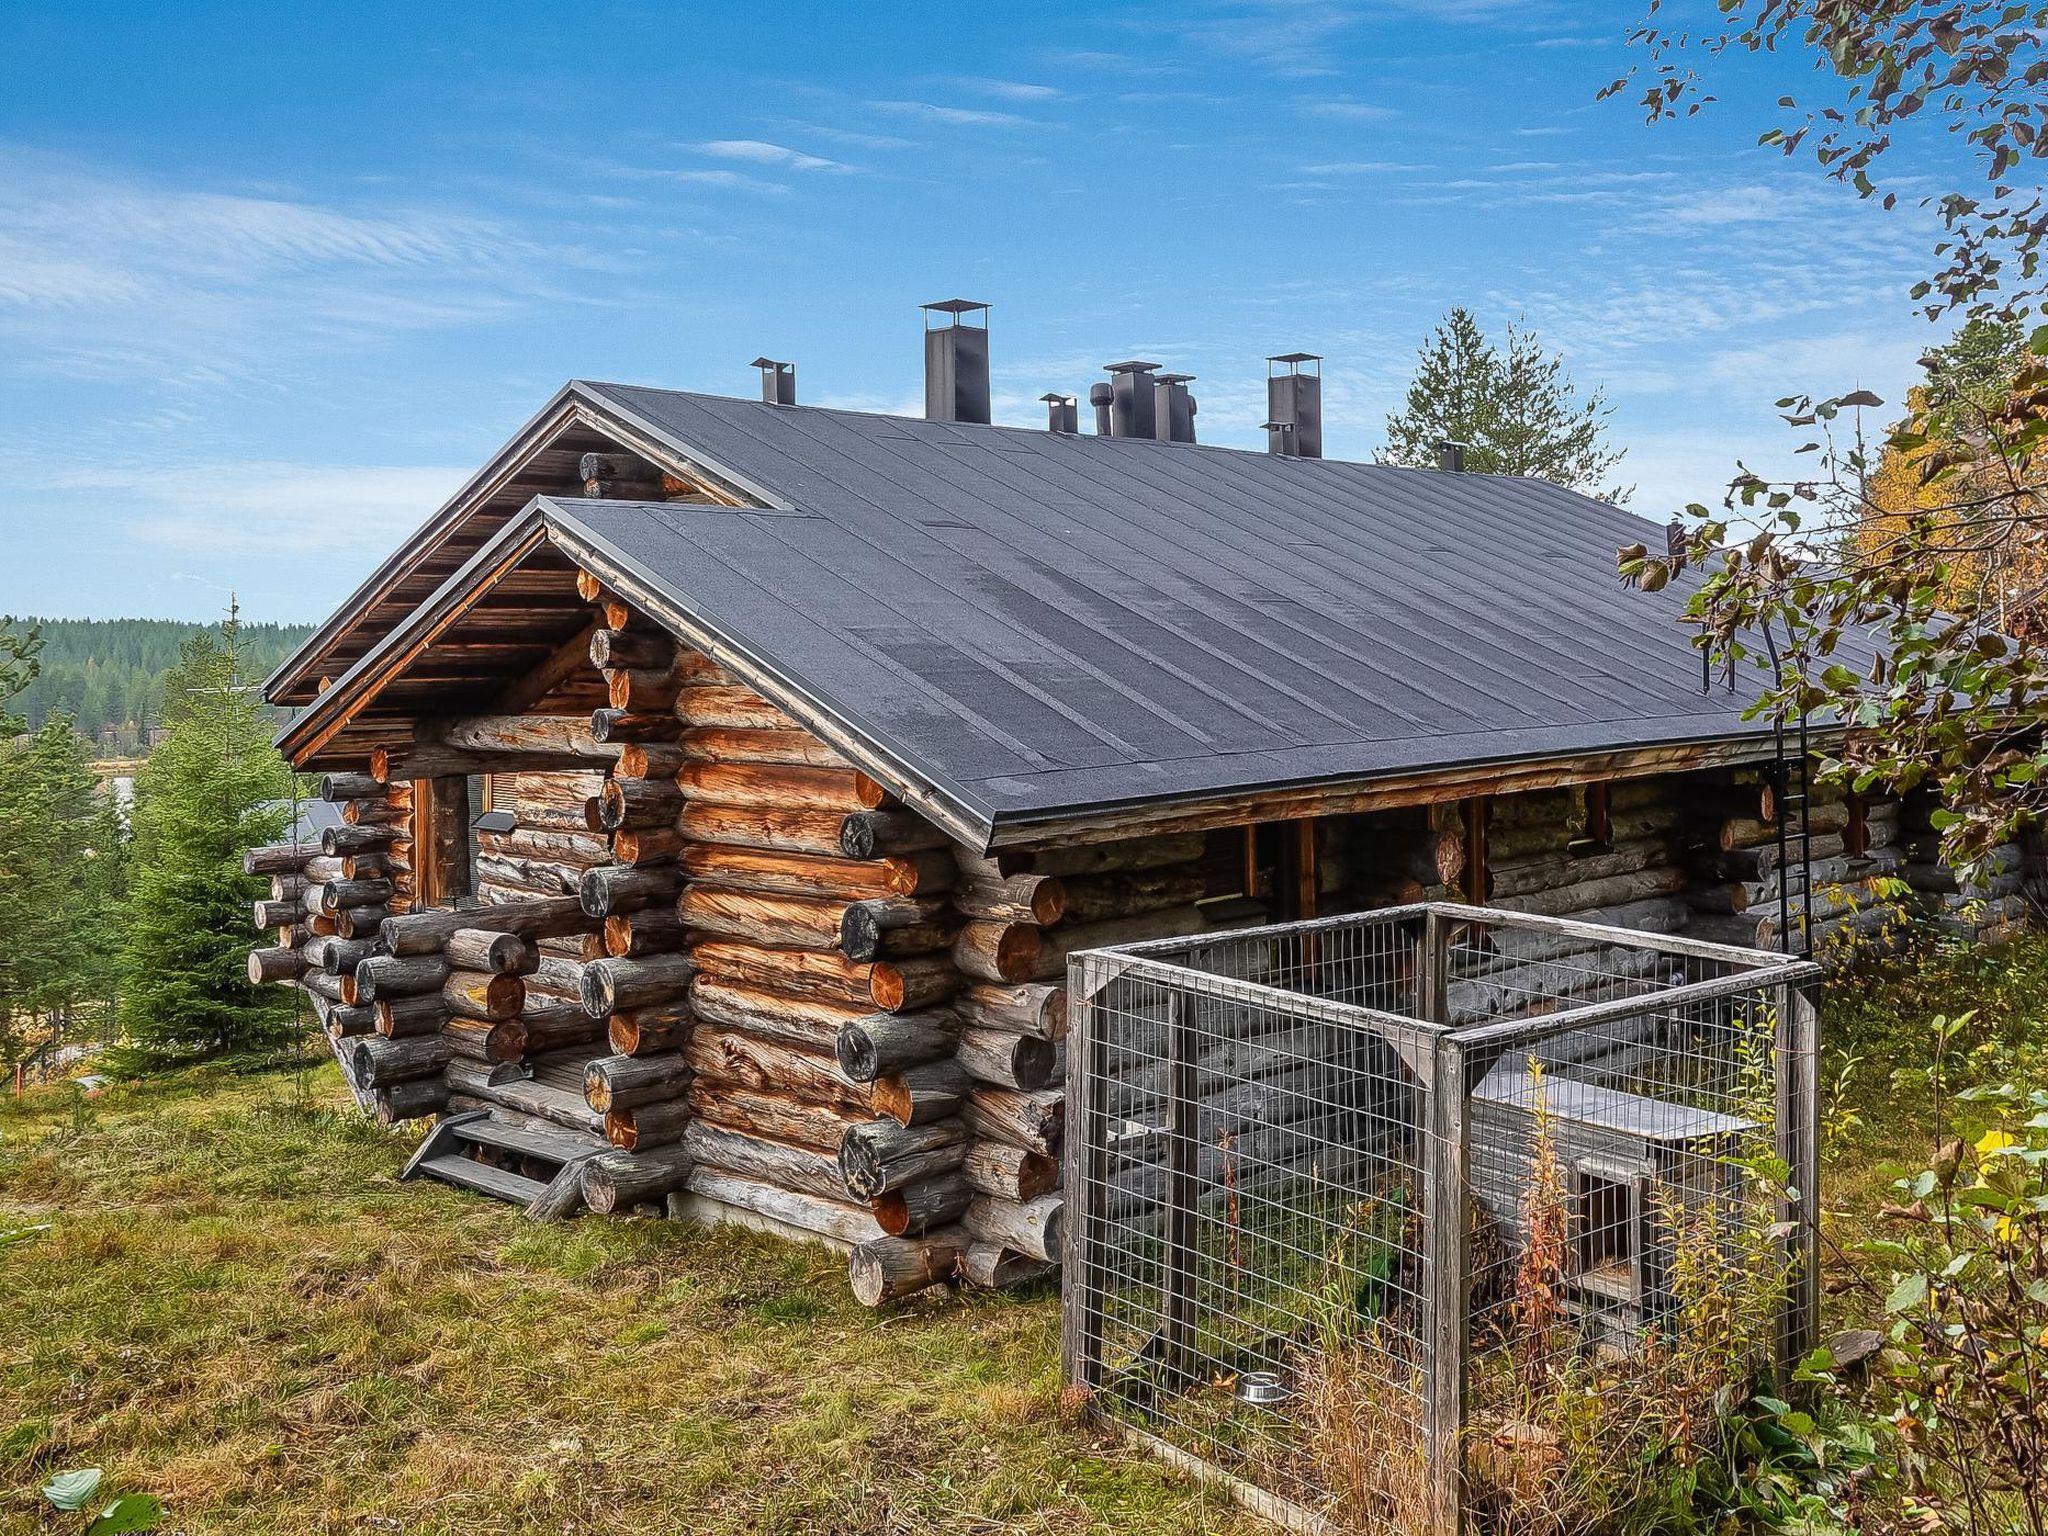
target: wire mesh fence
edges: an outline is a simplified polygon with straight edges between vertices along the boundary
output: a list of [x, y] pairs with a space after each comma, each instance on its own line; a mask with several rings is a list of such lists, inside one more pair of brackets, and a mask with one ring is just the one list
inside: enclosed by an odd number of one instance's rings
[[1269, 1516], [1301, 1528], [1454, 1532], [1473, 1514], [1502, 1528], [1549, 1529], [1564, 1504], [1626, 1481], [1628, 1457], [1670, 1416], [1799, 1344], [1811, 1326], [1814, 1138], [1812, 965], [1722, 946], [1452, 904], [1426, 904], [1349, 917], [1090, 952], [1072, 960], [1065, 1363], [1095, 1408], [1174, 1458], [1199, 1462]]

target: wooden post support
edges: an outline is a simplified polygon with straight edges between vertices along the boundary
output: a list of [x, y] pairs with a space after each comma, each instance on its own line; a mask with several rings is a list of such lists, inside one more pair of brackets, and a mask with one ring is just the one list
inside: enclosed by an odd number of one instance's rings
[[[1464, 1529], [1463, 1456], [1469, 1337], [1469, 1237], [1466, 1184], [1469, 1146], [1469, 1126], [1465, 1050], [1452, 1036], [1440, 1034], [1431, 1044], [1427, 1133], [1423, 1145], [1425, 1212], [1423, 1225], [1424, 1279], [1427, 1303], [1422, 1330], [1425, 1374], [1424, 1439], [1426, 1458], [1426, 1536], [1461, 1536]], [[1441, 917], [1431, 912], [1428, 950], [1439, 982], [1443, 974]]]
[[1818, 981], [1808, 978], [1781, 984], [1776, 1012], [1777, 1150], [1789, 1170], [1790, 1192], [1780, 1216], [1789, 1225], [1792, 1263], [1779, 1342], [1778, 1366], [1787, 1382], [1794, 1367], [1814, 1346], [1819, 1315], [1818, 1060], [1819, 1032], [1815, 995]]
[[1165, 1207], [1167, 1239], [1163, 1305], [1164, 1366], [1177, 1391], [1195, 1372], [1195, 1291], [1198, 1256], [1196, 1245], [1197, 1050], [1189, 998], [1177, 989], [1167, 999], [1167, 1174]]
[[1101, 960], [1087, 957], [1071, 962], [1067, 1016], [1070, 1065], [1065, 1081], [1065, 1116], [1075, 1138], [1063, 1163], [1065, 1209], [1061, 1335], [1062, 1373], [1067, 1384], [1092, 1392], [1102, 1381], [1101, 1325], [1104, 1285], [1094, 1257], [1093, 1214], [1106, 1174], [1107, 1147], [1100, 1116], [1107, 1083], [1107, 1040], [1094, 1018]]
[[447, 905], [475, 890], [470, 863], [468, 782], [464, 776], [449, 775], [420, 782], [427, 788], [425, 817], [416, 823], [416, 846], [424, 848], [431, 879], [422, 885], [423, 901], [430, 906]]

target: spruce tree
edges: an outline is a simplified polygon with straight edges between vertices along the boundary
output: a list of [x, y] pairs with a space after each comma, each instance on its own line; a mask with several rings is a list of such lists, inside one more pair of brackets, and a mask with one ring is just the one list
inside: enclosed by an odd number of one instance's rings
[[1510, 323], [1504, 353], [1489, 342], [1468, 310], [1452, 309], [1420, 350], [1417, 369], [1402, 410], [1388, 417], [1382, 463], [1437, 468], [1442, 442], [1466, 444], [1464, 466], [1469, 471], [1539, 478], [1615, 501], [1625, 501], [1631, 490], [1601, 485], [1625, 454], [1606, 445], [1603, 429], [1611, 410], [1600, 390], [1581, 400], [1560, 356], [1546, 354], [1533, 333]]
[[137, 776], [121, 1012], [125, 1065], [148, 1070], [217, 1055], [275, 1048], [298, 1027], [292, 999], [280, 989], [251, 985], [245, 959], [258, 940], [250, 925], [250, 906], [264, 889], [241, 871], [245, 850], [277, 839], [290, 820], [291, 772], [272, 746], [257, 697], [245, 676], [233, 612], [218, 634], [193, 636], [164, 683], [163, 721], [168, 733]]

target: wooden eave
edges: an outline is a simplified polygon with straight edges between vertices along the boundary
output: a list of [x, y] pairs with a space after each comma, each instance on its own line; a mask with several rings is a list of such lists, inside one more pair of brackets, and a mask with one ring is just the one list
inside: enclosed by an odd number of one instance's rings
[[745, 477], [703, 457], [628, 410], [594, 396], [572, 381], [386, 561], [263, 683], [265, 697], [279, 705], [307, 704], [317, 696], [321, 680], [338, 678], [372, 649], [376, 640], [427, 599], [538, 494], [581, 495], [577, 466], [584, 453], [629, 453], [727, 505], [780, 507], [781, 499]]

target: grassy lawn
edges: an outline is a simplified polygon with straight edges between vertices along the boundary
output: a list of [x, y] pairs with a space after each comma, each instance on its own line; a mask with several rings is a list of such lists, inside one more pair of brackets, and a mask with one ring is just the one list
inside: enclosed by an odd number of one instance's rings
[[[1052, 1292], [923, 1302], [877, 1316], [850, 1301], [841, 1259], [760, 1236], [633, 1219], [532, 1226], [513, 1210], [439, 1185], [394, 1182], [415, 1136], [382, 1132], [355, 1115], [329, 1066], [296, 1073], [197, 1072], [79, 1102], [65, 1089], [0, 1100], [0, 1228], [44, 1228], [0, 1249], [0, 1533], [52, 1530], [36, 1490], [53, 1470], [99, 1464], [118, 1488], [158, 1493], [170, 1507], [169, 1531], [756, 1532], [1229, 1532], [1255, 1529], [1226, 1502], [1062, 1416], [1055, 1363], [1057, 1304]], [[1832, 1058], [1825, 1204], [1837, 1235], [1854, 1234], [1887, 1192], [1886, 1164], [1920, 1157], [1939, 1117], [1926, 1077], [1932, 1016], [1978, 1010], [1953, 1050], [1957, 1083], [2038, 1071], [2048, 1033], [2048, 938], [2028, 938], [1992, 955], [1948, 954], [1832, 986], [1824, 1020]], [[1864, 1307], [1839, 1285], [1831, 1310], [1847, 1321]], [[1966, 1107], [1948, 1106], [1955, 1130], [1975, 1134]]]
[[0, 1100], [0, 1229], [47, 1226], [0, 1251], [0, 1532], [53, 1531], [36, 1490], [56, 1469], [103, 1465], [110, 1488], [157, 1493], [169, 1506], [168, 1532], [747, 1532], [1225, 1532], [1251, 1529], [1226, 1501], [1062, 1419], [1056, 1369], [1057, 1304], [1052, 1292], [928, 1302], [877, 1315], [852, 1303], [839, 1257], [763, 1237], [638, 1219], [534, 1226], [513, 1209], [435, 1184], [394, 1182], [415, 1138], [361, 1121], [329, 1066], [299, 1074], [199, 1072], [74, 1103], [68, 1090]]

